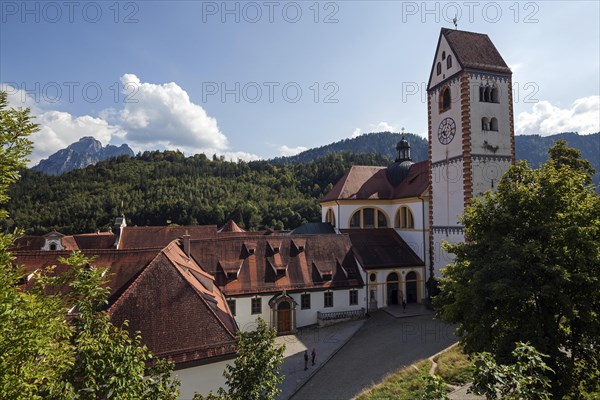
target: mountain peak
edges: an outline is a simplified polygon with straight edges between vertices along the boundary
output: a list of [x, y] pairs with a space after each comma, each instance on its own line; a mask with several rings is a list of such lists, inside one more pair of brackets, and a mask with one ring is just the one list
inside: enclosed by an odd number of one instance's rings
[[62, 149], [53, 154], [46, 159], [41, 160], [37, 165], [31, 168], [32, 170], [45, 173], [51, 175], [59, 175], [74, 169], [83, 168], [87, 166], [104, 160], [122, 155], [134, 156], [133, 150], [125, 143], [120, 146], [108, 145], [103, 147], [101, 142], [90, 136], [81, 137], [77, 142], [71, 144], [64, 149]]

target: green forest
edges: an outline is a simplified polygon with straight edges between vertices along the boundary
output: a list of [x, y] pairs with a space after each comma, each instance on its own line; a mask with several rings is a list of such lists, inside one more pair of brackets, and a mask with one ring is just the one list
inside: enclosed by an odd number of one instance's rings
[[294, 228], [303, 223], [320, 221], [320, 199], [351, 165], [386, 165], [391, 161], [385, 156], [369, 154], [332, 154], [311, 162], [286, 165], [275, 165], [267, 161], [230, 162], [218, 157], [208, 158], [203, 154], [186, 157], [178, 151], [146, 151], [133, 158], [122, 156], [58, 176], [52, 176], [24, 169], [20, 181], [10, 189], [11, 200], [7, 206], [10, 218], [3, 222], [4, 229], [23, 228], [30, 234], [44, 234], [52, 230], [67, 234], [106, 230], [113, 224], [115, 217], [124, 214], [129, 225], [157, 225], [176, 224], [180, 225], [211, 224], [221, 225], [231, 218], [243, 228], [254, 230], [271, 229], [277, 230]]
[[[363, 135], [304, 152], [296, 156], [265, 161], [231, 162], [215, 156], [209, 158], [203, 154], [187, 157], [176, 151], [147, 151], [134, 157], [122, 156], [58, 176], [51, 176], [25, 169], [20, 180], [10, 189], [11, 202], [6, 205], [11, 217], [3, 222], [3, 229], [24, 228], [28, 234], [44, 234], [52, 230], [68, 234], [108, 230], [117, 216], [124, 214], [129, 225], [177, 225], [214, 224], [219, 226], [231, 219], [247, 230], [292, 229], [306, 222], [318, 222], [321, 218], [319, 201], [352, 165], [388, 165], [394, 160], [395, 146], [402, 135], [395, 133], [383, 132]], [[581, 149], [583, 158], [589, 159], [596, 171], [600, 171], [600, 133], [583, 136], [571, 132], [548, 137], [532, 136], [516, 136], [517, 159], [525, 159], [535, 167], [548, 158], [547, 150], [557, 139], [566, 139], [569, 145]], [[407, 134], [412, 147], [413, 161], [421, 161], [427, 158], [427, 141], [419, 136]], [[600, 174], [596, 173], [593, 183], [598, 184]]]

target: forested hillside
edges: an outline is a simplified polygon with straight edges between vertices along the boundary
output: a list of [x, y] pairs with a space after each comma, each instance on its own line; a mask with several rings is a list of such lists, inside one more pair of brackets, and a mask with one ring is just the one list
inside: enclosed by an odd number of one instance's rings
[[[122, 156], [58, 176], [50, 176], [29, 170], [23, 171], [21, 180], [12, 188], [8, 208], [11, 218], [5, 222], [3, 228], [23, 227], [29, 233], [44, 234], [54, 229], [66, 234], [107, 229], [118, 215], [124, 212], [130, 225], [201, 224], [223, 224], [230, 218], [246, 229], [292, 229], [303, 223], [320, 221], [319, 201], [351, 165], [387, 165], [393, 161], [395, 146], [402, 135], [387, 133], [368, 134], [304, 152], [297, 156], [267, 161], [245, 162], [228, 162], [215, 157], [211, 159], [202, 154], [188, 157], [177, 151], [145, 152], [133, 158]], [[516, 136], [517, 159], [527, 159], [534, 167], [547, 159], [547, 150], [557, 139], [566, 139], [569, 145], [580, 149], [584, 157], [591, 161], [596, 170], [600, 172], [600, 133], [584, 136], [568, 133], [548, 137]], [[426, 159], [426, 141], [418, 136], [407, 134], [412, 147], [414, 162]], [[597, 185], [600, 177], [597, 172], [594, 180]], [[354, 152], [340, 153], [343, 149]]]
[[[380, 132], [364, 134], [354, 138], [345, 139], [331, 144], [307, 150], [294, 156], [276, 158], [270, 161], [276, 164], [288, 164], [308, 162], [332, 153], [350, 152], [357, 153], [371, 153], [387, 155], [393, 161], [396, 157], [396, 152], [395, 148], [402, 136], [400, 133]], [[411, 145], [411, 152], [413, 161], [417, 162], [422, 161], [427, 159], [428, 144], [426, 139], [414, 134], [408, 133], [404, 135]]]
[[29, 170], [23, 171], [21, 180], [10, 191], [11, 202], [7, 206], [10, 216], [3, 228], [23, 227], [30, 234], [44, 234], [54, 229], [63, 233], [89, 232], [110, 227], [118, 215], [124, 212], [129, 225], [202, 224], [223, 224], [231, 218], [242, 227], [253, 229], [280, 229], [293, 228], [307, 221], [320, 221], [319, 200], [352, 164], [385, 165], [390, 162], [386, 157], [373, 155], [333, 154], [313, 162], [290, 165], [275, 165], [266, 161], [248, 162], [229, 162], [217, 158], [209, 159], [203, 154], [185, 158], [181, 152], [168, 151], [162, 152], [154, 151], [141, 154], [133, 158], [122, 156], [58, 176], [50, 176]]

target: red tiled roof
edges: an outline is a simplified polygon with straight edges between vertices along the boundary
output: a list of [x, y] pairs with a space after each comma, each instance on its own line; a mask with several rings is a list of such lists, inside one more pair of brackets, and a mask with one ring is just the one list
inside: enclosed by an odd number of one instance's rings
[[11, 251], [28, 250], [40, 250], [44, 246], [45, 242], [45, 238], [41, 236], [32, 236], [27, 235], [16, 238], [14, 241], [10, 249]]
[[83, 234], [72, 235], [79, 249], [110, 249], [114, 247], [116, 236], [113, 232], [99, 232], [95, 233]]
[[376, 268], [406, 267], [413, 266], [424, 266], [423, 262], [419, 257], [393, 229], [390, 228], [386, 229], [350, 229], [341, 231], [348, 234], [352, 243], [354, 253], [363, 267], [367, 269]]
[[128, 329], [132, 332], [139, 331], [144, 342], [153, 353], [160, 357], [166, 357], [178, 364], [220, 356], [233, 355], [235, 351], [234, 347], [236, 325], [222, 293], [214, 283], [212, 276], [203, 271], [198, 265], [181, 250], [179, 243], [174, 241], [162, 250], [109, 309], [113, 321], [118, 324], [126, 320], [130, 321]]
[[[347, 235], [298, 235], [277, 237], [276, 241], [279, 245], [279, 251], [275, 252], [273, 237], [265, 236], [261, 237], [253, 236], [249, 238], [239, 237], [221, 237], [217, 239], [191, 240], [191, 254], [204, 270], [215, 276], [216, 281], [226, 295], [237, 295], [265, 293], [323, 288], [336, 288], [361, 287], [363, 283], [351, 249], [351, 244]], [[327, 271], [333, 274], [330, 280], [324, 279], [320, 272]], [[347, 272], [347, 276], [341, 272], [339, 265]]]
[[220, 228], [218, 230], [219, 233], [224, 232], [246, 232], [246, 231], [239, 227], [234, 221], [230, 219]]
[[123, 232], [119, 244], [119, 249], [150, 248], [161, 248], [166, 246], [172, 241], [181, 237], [187, 233], [194, 239], [211, 238], [216, 236], [217, 229], [215, 225], [207, 225], [203, 226], [164, 226], [128, 227], [123, 228]]
[[489, 37], [485, 34], [442, 28], [440, 35], [444, 35], [460, 64], [465, 68], [504, 73], [512, 73]]
[[321, 202], [337, 200], [361, 200], [376, 199], [374, 200], [405, 198], [406, 197], [418, 197], [425, 191], [428, 185], [428, 170], [427, 172], [428, 161], [422, 161], [411, 166], [409, 172], [399, 185], [394, 188], [389, 182], [386, 173], [387, 167], [359, 166], [353, 166], [334, 186], [330, 192], [325, 195]]
[[[93, 258], [92, 264], [98, 267], [108, 267], [109, 269], [106, 277], [108, 281], [106, 286], [110, 288], [109, 303], [111, 303], [125, 290], [127, 286], [137, 275], [142, 270], [143, 270], [158, 253], [158, 249], [140, 249], [125, 251], [90, 249], [85, 249], [81, 251], [88, 257]], [[15, 259], [13, 263], [24, 267], [24, 271], [28, 274], [37, 270], [46, 268], [53, 265], [56, 265], [55, 273], [59, 274], [65, 271], [68, 267], [57, 260], [61, 257], [69, 258], [70, 251], [65, 250], [63, 251], [17, 251], [13, 252]]]
[[[129, 321], [128, 331], [133, 332], [140, 331], [143, 341], [156, 356], [168, 358], [177, 363], [196, 361], [218, 356], [233, 356], [236, 325], [222, 293], [214, 283], [213, 277], [205, 272], [181, 250], [179, 242], [174, 241], [162, 249], [97, 250], [82, 250], [87, 257], [94, 257], [93, 264], [99, 267], [109, 267], [106, 286], [110, 287], [109, 310], [113, 323], [120, 326], [125, 320]], [[23, 265], [26, 273], [56, 264], [55, 274], [63, 273], [69, 267], [58, 262], [58, 257], [69, 257], [70, 251], [16, 251], [14, 264]]]

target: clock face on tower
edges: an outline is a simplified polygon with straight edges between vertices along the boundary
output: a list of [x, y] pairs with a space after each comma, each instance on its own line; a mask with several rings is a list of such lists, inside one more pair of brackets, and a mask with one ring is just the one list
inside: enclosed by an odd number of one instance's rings
[[448, 117], [442, 120], [438, 129], [438, 139], [441, 144], [446, 145], [450, 143], [453, 139], [455, 135], [456, 131], [456, 125], [453, 119]]

